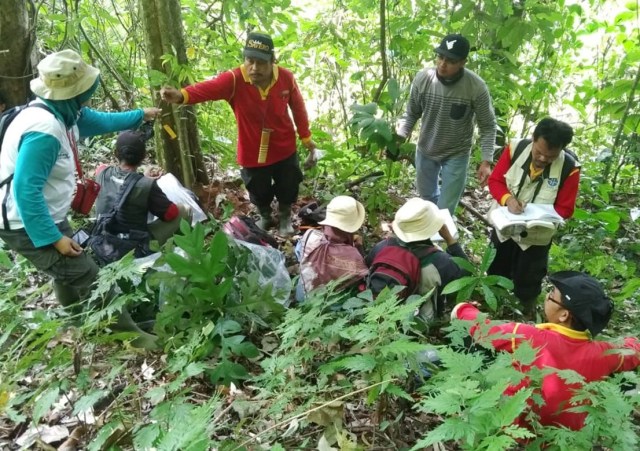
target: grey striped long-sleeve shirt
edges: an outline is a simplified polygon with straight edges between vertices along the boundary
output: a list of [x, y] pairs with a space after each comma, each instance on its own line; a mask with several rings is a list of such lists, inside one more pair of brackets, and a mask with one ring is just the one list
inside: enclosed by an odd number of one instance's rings
[[397, 133], [403, 137], [408, 137], [418, 119], [422, 119], [417, 149], [425, 155], [439, 161], [453, 156], [471, 152], [474, 126], [477, 121], [479, 130], [482, 159], [491, 162], [493, 157], [496, 129], [496, 121], [489, 91], [484, 81], [476, 73], [464, 68], [464, 74], [460, 80], [449, 86], [443, 85], [437, 77], [435, 68], [428, 68], [418, 73], [412, 83], [406, 112], [399, 121]]

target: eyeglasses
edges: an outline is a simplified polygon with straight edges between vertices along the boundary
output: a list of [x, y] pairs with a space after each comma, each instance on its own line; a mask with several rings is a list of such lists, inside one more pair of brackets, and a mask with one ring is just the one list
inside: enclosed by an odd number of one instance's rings
[[561, 303], [563, 302], [553, 299], [553, 298], [550, 291], [547, 295], [546, 300], [548, 300], [554, 303], [563, 308], [567, 308]]
[[436, 56], [437, 60], [442, 61], [449, 65], [454, 65], [459, 63], [463, 61], [462, 59], [452, 59], [443, 55], [437, 53]]

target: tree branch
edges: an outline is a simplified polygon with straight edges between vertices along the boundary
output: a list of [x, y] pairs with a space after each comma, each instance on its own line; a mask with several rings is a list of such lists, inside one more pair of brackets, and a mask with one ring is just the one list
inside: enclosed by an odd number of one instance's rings
[[380, 24], [380, 49], [382, 65], [382, 78], [374, 96], [373, 97], [373, 101], [377, 104], [389, 77], [388, 72], [388, 66], [386, 46], [386, 0], [380, 0], [379, 20]]
[[619, 146], [623, 133], [626, 120], [633, 105], [636, 90], [640, 81], [640, 67], [639, 65], [634, 82], [631, 91], [630, 90], [626, 106], [622, 117], [620, 120], [618, 130], [611, 151], [611, 157], [606, 164], [604, 173], [603, 180], [607, 181], [610, 173], [612, 164], [615, 160], [617, 147]]

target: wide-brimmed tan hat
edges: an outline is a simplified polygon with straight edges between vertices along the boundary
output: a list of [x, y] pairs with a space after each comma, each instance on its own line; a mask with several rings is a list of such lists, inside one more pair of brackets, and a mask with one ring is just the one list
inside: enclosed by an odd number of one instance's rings
[[37, 96], [45, 99], [54, 100], [65, 100], [73, 98], [83, 93], [93, 86], [100, 73], [99, 69], [87, 64], [77, 52], [67, 49], [47, 56], [37, 66], [39, 77], [31, 81], [30, 86], [33, 93]]
[[406, 243], [425, 240], [430, 238], [438, 232], [444, 223], [444, 217], [438, 208], [434, 203], [418, 198], [411, 198], [396, 212], [394, 221], [392, 223], [392, 228], [396, 236], [401, 240]]
[[345, 232], [352, 233], [358, 230], [364, 222], [365, 218], [365, 210], [362, 204], [350, 196], [338, 196], [331, 200], [327, 207], [326, 214], [326, 219], [318, 223], [320, 224], [335, 227]]

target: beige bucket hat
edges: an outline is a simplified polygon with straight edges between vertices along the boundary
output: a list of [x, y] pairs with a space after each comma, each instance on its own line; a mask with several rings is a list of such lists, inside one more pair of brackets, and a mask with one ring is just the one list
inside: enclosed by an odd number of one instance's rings
[[335, 227], [345, 232], [352, 233], [358, 230], [364, 222], [365, 218], [365, 210], [362, 204], [350, 196], [338, 196], [331, 200], [327, 207], [326, 215], [326, 219], [318, 223], [320, 224]]
[[65, 100], [73, 98], [83, 93], [92, 87], [100, 73], [99, 69], [87, 64], [77, 52], [67, 49], [47, 56], [37, 66], [39, 77], [31, 81], [30, 86], [33, 93], [39, 97], [51, 100]]
[[394, 221], [392, 223], [392, 228], [396, 236], [401, 240], [406, 243], [425, 240], [430, 238], [438, 232], [444, 223], [444, 217], [438, 208], [434, 203], [418, 198], [411, 198], [396, 212]]

